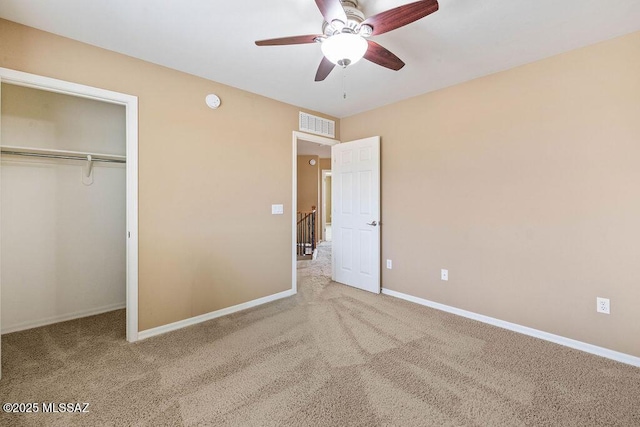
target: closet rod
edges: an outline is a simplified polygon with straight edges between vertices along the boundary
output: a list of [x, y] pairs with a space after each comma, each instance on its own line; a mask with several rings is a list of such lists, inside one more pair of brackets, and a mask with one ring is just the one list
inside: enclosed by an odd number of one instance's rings
[[[2, 154], [11, 155], [15, 155], [32, 157], [51, 158], [59, 159], [78, 160], [82, 160], [86, 161], [88, 157], [69, 155], [55, 154], [35, 153], [15, 151], [6, 150], [2, 149]], [[91, 160], [94, 162], [115, 163], [126, 163], [126, 160], [114, 159], [105, 159], [97, 158], [92, 156]]]

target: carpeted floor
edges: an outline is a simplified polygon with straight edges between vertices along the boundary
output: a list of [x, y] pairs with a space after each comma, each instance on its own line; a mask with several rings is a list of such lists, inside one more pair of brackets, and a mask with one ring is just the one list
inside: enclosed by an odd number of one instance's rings
[[640, 369], [385, 296], [371, 294], [330, 282], [330, 246], [321, 246], [317, 260], [299, 262], [299, 293], [293, 297], [134, 344], [124, 341], [125, 313], [121, 311], [2, 336], [3, 377], [0, 383], [0, 402], [90, 402], [89, 413], [69, 414], [0, 414], [0, 426], [101, 425], [364, 426], [509, 426], [530, 425], [543, 426], [640, 425]]

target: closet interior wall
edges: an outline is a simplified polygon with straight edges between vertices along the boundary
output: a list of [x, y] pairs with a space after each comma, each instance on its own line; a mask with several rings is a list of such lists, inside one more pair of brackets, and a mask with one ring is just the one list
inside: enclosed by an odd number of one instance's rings
[[[0, 211], [1, 261], [0, 270], [2, 333], [6, 333], [125, 307], [126, 287], [126, 170], [124, 163], [92, 163], [92, 184], [82, 180], [87, 162], [82, 161], [19, 156], [1, 154]], [[0, 145], [7, 146], [121, 155], [126, 156], [125, 106], [2, 83]]]

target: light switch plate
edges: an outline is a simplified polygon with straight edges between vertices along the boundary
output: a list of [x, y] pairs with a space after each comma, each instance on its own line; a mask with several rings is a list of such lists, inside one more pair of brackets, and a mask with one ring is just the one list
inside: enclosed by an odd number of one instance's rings
[[273, 215], [280, 215], [284, 214], [284, 209], [283, 204], [273, 204], [272, 207], [271, 211]]
[[441, 280], [446, 281], [448, 281], [448, 270], [446, 269], [441, 269]]

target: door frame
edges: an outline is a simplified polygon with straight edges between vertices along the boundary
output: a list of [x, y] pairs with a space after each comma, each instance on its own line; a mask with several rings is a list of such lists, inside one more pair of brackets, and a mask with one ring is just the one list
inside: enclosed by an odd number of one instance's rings
[[292, 289], [293, 293], [297, 293], [297, 260], [296, 247], [297, 235], [296, 233], [297, 223], [297, 144], [299, 140], [307, 141], [320, 144], [332, 146], [340, 143], [341, 141], [316, 135], [306, 133], [297, 131], [293, 131], [292, 142], [292, 220], [292, 242], [291, 246], [292, 256]]
[[326, 209], [326, 200], [327, 202], [326, 193], [326, 177], [331, 176], [331, 169], [321, 169], [322, 191], [321, 201], [322, 211], [321, 225], [322, 233], [322, 240], [326, 242], [326, 224], [327, 224], [326, 220], [327, 216]]
[[0, 82], [84, 98], [125, 106], [126, 130], [126, 220], [127, 241], [126, 248], [126, 341], [133, 342], [138, 341], [138, 176], [138, 98], [135, 96], [65, 81], [23, 72], [0, 67]]

